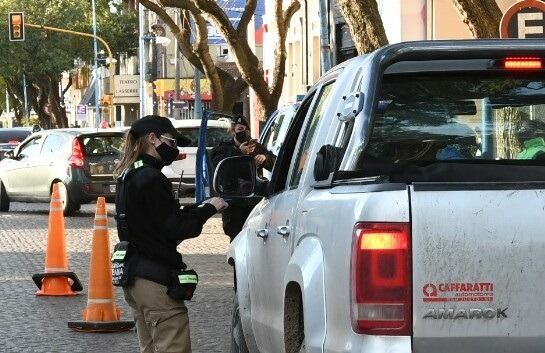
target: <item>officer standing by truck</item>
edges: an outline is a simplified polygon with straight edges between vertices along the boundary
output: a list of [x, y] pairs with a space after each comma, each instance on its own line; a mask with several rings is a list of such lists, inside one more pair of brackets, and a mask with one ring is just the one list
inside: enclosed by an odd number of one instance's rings
[[[230, 157], [247, 155], [253, 157], [258, 171], [262, 168], [272, 171], [276, 158], [274, 154], [269, 151], [250, 136], [250, 128], [248, 123], [244, 116], [238, 115], [233, 118], [231, 130], [232, 139], [221, 143], [210, 152], [210, 157], [214, 170], [222, 160]], [[232, 241], [241, 230], [248, 216], [258, 201], [253, 198], [248, 200], [234, 200], [226, 211], [222, 213], [222, 220], [224, 233], [229, 236]]]
[[190, 353], [191, 349], [187, 309], [184, 303], [188, 294], [183, 287], [182, 279], [189, 278], [196, 283], [199, 278], [195, 275], [184, 275], [186, 268], [181, 255], [177, 250], [177, 245], [183, 240], [199, 236], [206, 221], [216, 213], [228, 207], [223, 199], [214, 197], [201, 204], [181, 209], [172, 192], [172, 183], [160, 172], [163, 167], [169, 165], [177, 158], [179, 153], [177, 146], [185, 146], [191, 142], [179, 134], [168, 119], [157, 116], [147, 116], [133, 123], [127, 135], [124, 155], [116, 170], [118, 176], [116, 203], [118, 233], [121, 241], [116, 247], [124, 246], [123, 251], [114, 251], [114, 258], [121, 253], [121, 258], [128, 254], [123, 260], [128, 265], [124, 269], [126, 277], [122, 283], [126, 301], [132, 309], [136, 323], [141, 353], [168, 352]]

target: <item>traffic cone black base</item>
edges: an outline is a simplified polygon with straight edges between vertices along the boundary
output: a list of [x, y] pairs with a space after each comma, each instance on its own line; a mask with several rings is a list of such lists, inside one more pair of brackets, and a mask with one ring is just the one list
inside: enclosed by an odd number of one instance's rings
[[132, 321], [122, 321], [100, 322], [79, 321], [77, 322], [68, 322], [68, 327], [73, 330], [78, 332], [101, 333], [108, 333], [128, 331], [134, 328], [136, 322]]

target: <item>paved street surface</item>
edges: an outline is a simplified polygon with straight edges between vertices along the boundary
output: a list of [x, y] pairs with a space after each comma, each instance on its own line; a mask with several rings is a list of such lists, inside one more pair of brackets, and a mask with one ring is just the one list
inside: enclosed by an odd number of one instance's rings
[[[73, 217], [65, 218], [66, 234], [70, 270], [76, 273], [84, 285], [84, 291], [76, 297], [35, 297], [36, 287], [31, 279], [33, 273], [43, 272], [49, 205], [13, 203], [10, 213], [0, 213], [0, 343], [0, 352], [80, 352], [84, 353], [97, 352], [105, 353], [138, 352], [138, 343], [135, 331], [112, 334], [94, 334], [74, 332], [67, 328], [67, 322], [81, 320], [80, 310], [86, 307], [88, 277], [94, 209], [94, 205], [86, 205]], [[228, 238], [221, 232], [221, 218], [213, 218], [206, 224], [203, 234], [198, 238], [184, 242], [180, 247], [186, 262], [199, 273], [200, 282], [194, 299], [188, 303], [191, 326], [193, 353], [228, 352], [232, 294], [232, 273], [224, 258], [228, 245]], [[124, 301], [121, 289], [117, 289], [116, 296], [117, 305], [122, 311], [122, 320], [132, 319], [130, 310]], [[111, 248], [117, 239], [112, 216], [113, 205], [108, 205], [109, 215]]]

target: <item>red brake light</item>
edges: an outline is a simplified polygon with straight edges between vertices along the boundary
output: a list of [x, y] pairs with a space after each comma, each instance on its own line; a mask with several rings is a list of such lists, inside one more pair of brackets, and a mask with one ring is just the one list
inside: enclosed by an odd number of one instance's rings
[[353, 329], [359, 333], [378, 335], [410, 335], [412, 326], [411, 305], [412, 295], [410, 245], [410, 225], [406, 223], [359, 223], [355, 225], [352, 255], [351, 279], [352, 283], [352, 317]]
[[539, 69], [543, 69], [543, 63], [541, 58], [533, 57], [509, 57], [504, 60], [504, 69], [518, 70]]
[[75, 138], [72, 143], [72, 153], [70, 157], [69, 158], [69, 165], [73, 167], [83, 169], [85, 164], [84, 161], [84, 157], [83, 148], [81, 142], [78, 138]]

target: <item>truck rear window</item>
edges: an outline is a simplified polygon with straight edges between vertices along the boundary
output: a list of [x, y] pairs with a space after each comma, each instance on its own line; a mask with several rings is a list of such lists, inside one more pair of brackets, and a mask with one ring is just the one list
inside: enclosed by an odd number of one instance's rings
[[379, 96], [372, 130], [365, 150], [358, 157], [354, 170], [339, 170], [338, 179], [380, 176], [391, 182], [411, 183], [416, 182], [545, 182], [545, 76], [539, 72], [494, 72], [470, 73], [442, 72], [434, 73], [387, 74], [383, 78], [382, 90]]
[[525, 75], [486, 74], [449, 74], [392, 75], [385, 76], [379, 101], [373, 129], [365, 155], [370, 158], [396, 162], [405, 161], [419, 161], [516, 160], [520, 161], [545, 159], [545, 78]]

